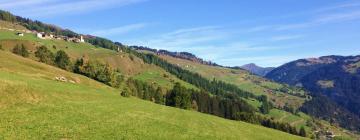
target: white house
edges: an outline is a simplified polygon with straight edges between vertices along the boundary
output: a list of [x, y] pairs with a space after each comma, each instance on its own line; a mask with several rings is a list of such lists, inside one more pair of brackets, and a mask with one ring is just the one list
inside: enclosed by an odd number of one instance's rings
[[16, 34], [21, 37], [25, 35], [24, 34], [19, 32], [19, 33]]
[[37, 33], [37, 37], [41, 39], [43, 39], [43, 36], [45, 36], [41, 33]]

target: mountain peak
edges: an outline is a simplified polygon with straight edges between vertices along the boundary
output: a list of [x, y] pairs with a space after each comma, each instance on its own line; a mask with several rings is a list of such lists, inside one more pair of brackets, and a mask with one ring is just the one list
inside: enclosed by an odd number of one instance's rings
[[244, 69], [252, 73], [260, 76], [264, 76], [272, 70], [275, 68], [273, 67], [263, 67], [259, 66], [254, 63], [248, 63], [250, 64], [246, 64], [242, 66], [239, 67], [243, 69]]

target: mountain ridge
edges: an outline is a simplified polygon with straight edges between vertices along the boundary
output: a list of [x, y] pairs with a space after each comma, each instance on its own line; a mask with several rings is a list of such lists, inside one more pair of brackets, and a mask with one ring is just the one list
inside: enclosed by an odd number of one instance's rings
[[270, 72], [274, 69], [276, 68], [274, 67], [263, 67], [259, 66], [254, 63], [248, 63], [250, 64], [246, 64], [238, 67], [246, 70], [247, 70], [252, 73], [263, 77], [267, 75], [266, 74]]
[[[313, 58], [301, 59], [290, 62], [279, 67], [270, 72], [266, 77], [275, 81], [285, 83], [292, 85], [300, 86], [311, 92], [314, 96], [318, 96], [317, 94], [325, 96], [343, 108], [354, 114], [355, 114], [356, 118], [353, 119], [359, 120], [360, 113], [358, 109], [360, 106], [360, 94], [356, 94], [360, 92], [359, 86], [360, 84], [360, 64], [360, 55], [350, 56], [343, 56], [332, 55], [328, 56], [324, 56], [317, 58]], [[320, 112], [315, 115], [321, 116]]]

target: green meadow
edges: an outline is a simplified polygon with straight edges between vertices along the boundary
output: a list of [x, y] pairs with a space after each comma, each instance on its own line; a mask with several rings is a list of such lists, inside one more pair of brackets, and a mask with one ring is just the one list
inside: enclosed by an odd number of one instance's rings
[[[124, 98], [119, 95], [120, 90], [112, 88], [82, 76], [67, 72], [60, 69], [17, 56], [8, 52], [0, 51], [0, 131], [0, 139], [256, 139], [260, 140], [267, 139], [305, 139], [303, 138], [267, 128], [238, 121], [232, 121], [209, 115], [203, 114], [198, 112], [185, 110], [164, 106], [134, 98]], [[76, 83], [61, 82], [54, 80], [56, 76], [63, 76], [69, 79], [73, 79]]]

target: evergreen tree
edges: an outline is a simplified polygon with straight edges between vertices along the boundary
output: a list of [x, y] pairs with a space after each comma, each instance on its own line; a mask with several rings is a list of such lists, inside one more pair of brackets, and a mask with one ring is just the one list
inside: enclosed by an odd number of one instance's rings
[[71, 64], [70, 57], [66, 54], [67, 53], [61, 50], [60, 50], [56, 53], [55, 58], [55, 62], [56, 66], [57, 66], [62, 69], [67, 70], [69, 70], [69, 68]]
[[171, 91], [168, 93], [166, 101], [166, 105], [171, 106], [172, 106], [184, 109], [190, 109], [191, 107], [191, 97], [190, 93], [187, 92], [185, 88], [180, 85], [180, 83], [176, 83]]
[[272, 104], [269, 102], [268, 101], [267, 96], [263, 95], [262, 95], [258, 97], [258, 99], [261, 103], [262, 101], [262, 104], [259, 109], [261, 113], [266, 114], [268, 114], [270, 111], [272, 107]]
[[81, 59], [77, 59], [75, 62], [73, 70], [74, 72], [80, 74], [84, 74], [83, 69], [84, 62], [83, 58], [79, 58]]
[[299, 135], [305, 137], [307, 136], [307, 135], [305, 130], [303, 126], [300, 128]]
[[269, 113], [271, 108], [271, 104], [270, 103], [266, 101], [265, 103], [264, 101], [260, 107], [260, 112], [264, 114], [268, 114]]
[[163, 92], [161, 88], [162, 87], [158, 87], [156, 91], [155, 98], [154, 96], [155, 100], [155, 103], [160, 104], [164, 104], [164, 99]]

